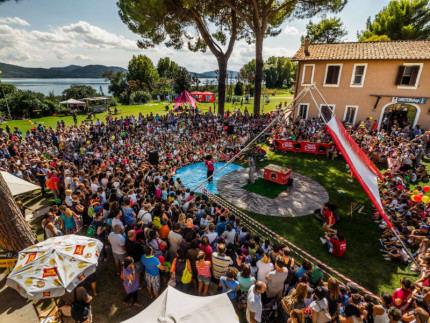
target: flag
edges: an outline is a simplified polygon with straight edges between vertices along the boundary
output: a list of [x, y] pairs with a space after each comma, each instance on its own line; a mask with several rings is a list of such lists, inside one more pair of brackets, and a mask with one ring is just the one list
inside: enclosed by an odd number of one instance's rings
[[393, 225], [386, 215], [384, 211], [380, 197], [378, 183], [378, 178], [383, 179], [379, 170], [357, 144], [338, 119], [331, 111], [328, 107], [322, 106], [321, 113], [326, 122], [326, 124], [330, 134], [344, 157], [353, 174], [357, 179], [376, 208], [386, 222], [389, 227], [393, 228]]

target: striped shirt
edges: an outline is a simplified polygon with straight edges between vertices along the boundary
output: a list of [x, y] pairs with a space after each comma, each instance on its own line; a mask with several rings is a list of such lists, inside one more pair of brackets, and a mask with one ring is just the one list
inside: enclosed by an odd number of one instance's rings
[[211, 277], [210, 265], [210, 261], [204, 261], [204, 265], [202, 268], [199, 264], [199, 261], [196, 261], [196, 266], [198, 274], [198, 275], [206, 277]]
[[212, 269], [214, 278], [218, 279], [222, 276], [224, 276], [226, 272], [228, 267], [233, 264], [233, 263], [232, 259], [228, 256], [219, 254], [218, 252], [214, 252], [212, 255]]

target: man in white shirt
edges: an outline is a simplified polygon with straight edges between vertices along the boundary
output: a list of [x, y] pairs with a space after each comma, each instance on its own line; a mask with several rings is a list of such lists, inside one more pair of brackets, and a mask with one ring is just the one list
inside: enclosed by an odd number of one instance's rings
[[91, 190], [92, 194], [98, 193], [97, 192], [99, 186], [98, 184], [98, 180], [97, 176], [93, 176], [91, 179]]
[[138, 212], [137, 219], [140, 220], [146, 225], [151, 221], [152, 221], [152, 216], [149, 210], [150, 210], [151, 205], [149, 204], [145, 204], [143, 209], [142, 209]]
[[121, 271], [121, 265], [125, 259], [126, 257], [125, 239], [123, 235], [121, 233], [122, 230], [120, 225], [114, 225], [114, 231], [109, 234], [108, 238], [109, 242], [111, 245], [114, 258], [116, 267], [117, 267], [118, 273], [122, 272]]
[[266, 290], [266, 284], [261, 281], [257, 281], [254, 285], [249, 288], [247, 299], [247, 303], [246, 316], [247, 322], [252, 323], [260, 323], [262, 314], [262, 305], [261, 296]]

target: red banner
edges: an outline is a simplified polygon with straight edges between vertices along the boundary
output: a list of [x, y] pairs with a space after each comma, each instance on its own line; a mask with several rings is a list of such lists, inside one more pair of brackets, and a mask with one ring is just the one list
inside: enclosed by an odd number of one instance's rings
[[316, 143], [300, 141], [282, 140], [276, 140], [276, 150], [289, 151], [301, 152], [317, 154], [325, 154], [329, 146], [329, 144]]

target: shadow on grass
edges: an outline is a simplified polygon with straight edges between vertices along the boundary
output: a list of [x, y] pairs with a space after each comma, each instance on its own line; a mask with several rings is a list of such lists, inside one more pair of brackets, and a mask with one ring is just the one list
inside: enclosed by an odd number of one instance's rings
[[[325, 156], [299, 153], [277, 153], [269, 152], [269, 159], [256, 165], [259, 167], [263, 167], [271, 163], [284, 166], [290, 166], [293, 171], [312, 178], [322, 185], [329, 193], [330, 202], [335, 204], [342, 220], [334, 227], [345, 236], [347, 241], [347, 251], [343, 258], [336, 258], [329, 254], [326, 246], [321, 244], [319, 238], [325, 234], [321, 224], [312, 215], [296, 218], [283, 218], [260, 215], [250, 212], [245, 212], [261, 223], [328, 265], [364, 287], [377, 294], [385, 291], [390, 292], [399, 287], [399, 281], [404, 275], [413, 278], [419, 276], [408, 268], [402, 268], [398, 264], [385, 261], [380, 251], [379, 239], [381, 235], [377, 225], [372, 219], [373, 206], [359, 183], [351, 177], [346, 167], [346, 163], [343, 159], [327, 160]], [[352, 217], [348, 215], [351, 208], [351, 202], [356, 202], [363, 206], [362, 214], [354, 213]], [[338, 190], [344, 191], [343, 195], [339, 194]]]

